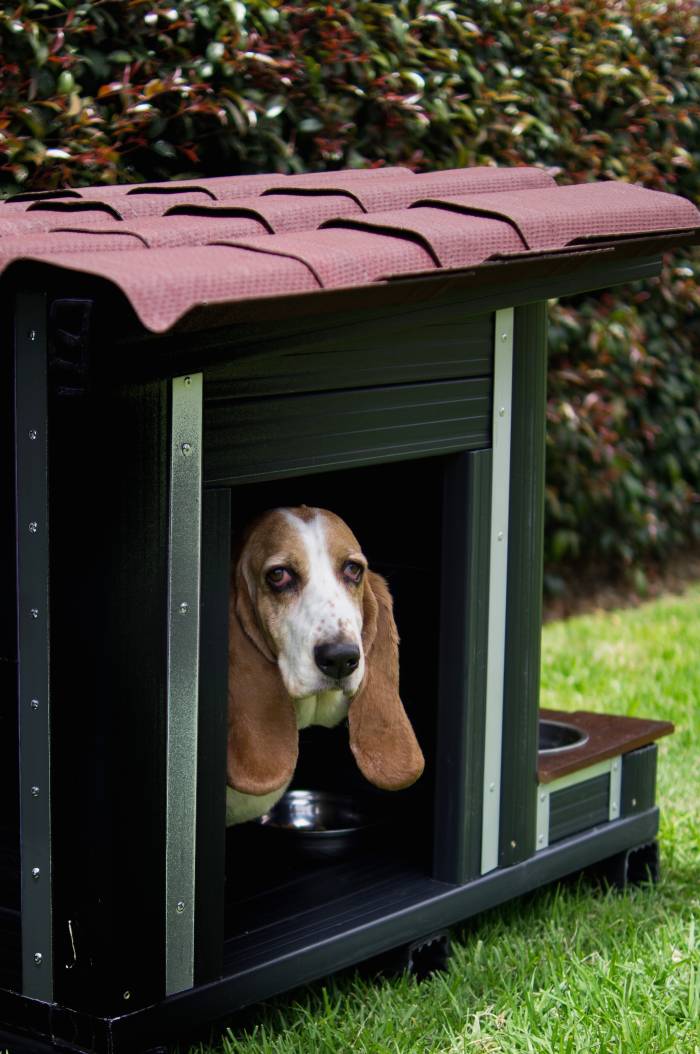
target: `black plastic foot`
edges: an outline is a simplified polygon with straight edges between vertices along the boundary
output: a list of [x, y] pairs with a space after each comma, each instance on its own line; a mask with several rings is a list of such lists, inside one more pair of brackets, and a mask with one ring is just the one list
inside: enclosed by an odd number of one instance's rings
[[407, 970], [419, 980], [423, 980], [438, 971], [445, 971], [448, 967], [451, 949], [449, 932], [443, 931], [407, 945]]
[[660, 866], [658, 842], [653, 842], [623, 851], [594, 865], [588, 872], [597, 880], [616, 889], [623, 890], [629, 886], [650, 882], [657, 883], [660, 876]]
[[439, 931], [407, 944], [403, 945], [368, 961], [360, 966], [364, 974], [394, 976], [403, 973], [408, 973], [419, 981], [426, 979], [436, 972], [446, 970], [448, 966], [450, 954], [450, 931]]

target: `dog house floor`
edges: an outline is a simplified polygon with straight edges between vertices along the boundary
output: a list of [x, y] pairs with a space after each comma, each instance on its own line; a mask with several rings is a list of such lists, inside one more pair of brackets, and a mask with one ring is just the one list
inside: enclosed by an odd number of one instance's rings
[[443, 884], [427, 877], [426, 868], [408, 854], [397, 853], [395, 847], [370, 845], [338, 861], [306, 860], [299, 856], [274, 861], [264, 853], [242, 883], [227, 882], [227, 909], [224, 965], [226, 974], [250, 969], [318, 945], [322, 941], [361, 931], [364, 926], [384, 920], [437, 894], [445, 888]]

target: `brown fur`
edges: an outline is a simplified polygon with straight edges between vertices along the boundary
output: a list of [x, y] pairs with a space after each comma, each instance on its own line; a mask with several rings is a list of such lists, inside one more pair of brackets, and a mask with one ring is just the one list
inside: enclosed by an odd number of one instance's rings
[[275, 660], [269, 653], [258, 628], [249, 595], [239, 567], [236, 568], [230, 599], [229, 636], [229, 684], [227, 773], [229, 785], [243, 793], [261, 795], [269, 793], [288, 782], [294, 771], [298, 753], [298, 731], [293, 703], [285, 691]]
[[349, 713], [350, 746], [361, 772], [374, 785], [385, 790], [397, 790], [412, 785], [424, 771], [424, 759], [412, 728], [399, 697], [398, 688], [399, 684], [398, 635], [393, 615], [393, 604], [386, 582], [374, 572], [367, 572], [365, 587], [365, 630], [363, 636], [367, 667], [362, 687], [350, 704]]

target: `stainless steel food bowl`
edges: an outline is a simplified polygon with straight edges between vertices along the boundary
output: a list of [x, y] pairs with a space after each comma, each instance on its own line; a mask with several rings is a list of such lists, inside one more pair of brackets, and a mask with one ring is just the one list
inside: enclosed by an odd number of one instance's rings
[[540, 754], [549, 754], [566, 750], [570, 750], [582, 746], [588, 739], [588, 733], [571, 724], [542, 718], [539, 722], [539, 737], [538, 750]]
[[360, 844], [366, 841], [381, 819], [368, 808], [367, 804], [345, 795], [318, 790], [298, 790], [289, 791], [265, 814], [256, 821], [258, 826], [276, 836], [288, 847], [318, 858], [333, 858], [347, 854]]

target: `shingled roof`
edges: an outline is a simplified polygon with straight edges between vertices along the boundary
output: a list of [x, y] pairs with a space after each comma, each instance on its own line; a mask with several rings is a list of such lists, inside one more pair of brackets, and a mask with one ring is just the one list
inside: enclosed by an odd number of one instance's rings
[[0, 270], [19, 260], [41, 261], [58, 268], [104, 278], [123, 291], [145, 328], [163, 333], [191, 309], [202, 305], [371, 285], [403, 276], [478, 267], [488, 261], [548, 253], [636, 236], [694, 231], [700, 228], [700, 213], [689, 200], [613, 180], [561, 187], [541, 169], [481, 167], [416, 175], [401, 167], [295, 175], [251, 175], [151, 184], [84, 188], [16, 196], [0, 205]]

